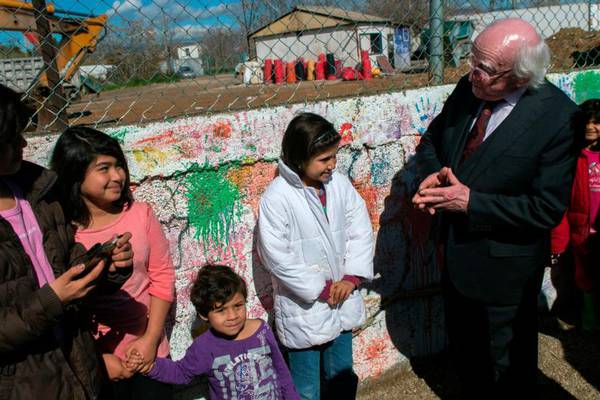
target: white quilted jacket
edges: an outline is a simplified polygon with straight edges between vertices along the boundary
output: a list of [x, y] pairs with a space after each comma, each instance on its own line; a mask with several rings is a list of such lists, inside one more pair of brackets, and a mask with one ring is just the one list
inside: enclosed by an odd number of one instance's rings
[[258, 250], [262, 262], [272, 275], [275, 299], [275, 320], [278, 336], [284, 346], [295, 349], [302, 349], [328, 342], [336, 338], [342, 331], [352, 329], [364, 323], [366, 317], [364, 303], [359, 291], [355, 290], [345, 302], [334, 308], [317, 299], [325, 286], [326, 280], [338, 281], [345, 275], [354, 275], [370, 281], [373, 276], [373, 260], [374, 244], [373, 231], [364, 201], [345, 176], [335, 171], [325, 187], [327, 203], [327, 217], [315, 189], [304, 186], [298, 175], [280, 160], [279, 165], [279, 175], [268, 187], [260, 201], [258, 229]]

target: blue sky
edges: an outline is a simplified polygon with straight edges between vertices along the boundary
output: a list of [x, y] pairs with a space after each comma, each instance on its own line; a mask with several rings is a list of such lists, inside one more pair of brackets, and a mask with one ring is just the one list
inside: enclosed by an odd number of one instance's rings
[[[239, 8], [239, 0], [95, 0], [47, 0], [48, 3], [54, 3], [56, 8], [68, 12], [75, 12], [89, 14], [100, 14], [105, 13], [109, 15], [109, 27], [117, 28], [127, 25], [128, 21], [135, 19], [141, 19], [161, 30], [164, 14], [169, 22], [169, 28], [173, 30], [177, 38], [182, 41], [192, 41], [208, 28], [216, 26], [223, 27], [234, 27], [238, 25], [235, 16]], [[0, 44], [26, 45], [21, 32], [0, 32]]]
[[[167, 16], [169, 29], [173, 30], [177, 40], [183, 42], [194, 42], [207, 29], [213, 27], [230, 27], [234, 28], [239, 26], [236, 17], [241, 9], [239, 0], [55, 0], [54, 3], [57, 9], [73, 12], [96, 14], [106, 13], [110, 16], [109, 23], [109, 35], [112, 28], [118, 31], [118, 27], [125, 27], [131, 20], [140, 19], [158, 29], [163, 29], [163, 16]], [[492, 2], [498, 8], [509, 8], [513, 3], [517, 6], [522, 6], [524, 2], [529, 2], [533, 0], [449, 0], [458, 5], [479, 4], [484, 8]], [[22, 34], [17, 32], [0, 32], [0, 44], [9, 44], [26, 45]], [[561, 3], [572, 3], [583, 0], [561, 0]], [[339, 7], [343, 7], [344, 0], [335, 0]], [[349, 0], [355, 5], [365, 0]]]
[[81, 0], [58, 0], [53, 2], [57, 8], [69, 11], [82, 12], [87, 12], [97, 14], [106, 13], [114, 17], [120, 17], [126, 19], [134, 17], [138, 14], [150, 19], [154, 18], [160, 15], [162, 8], [166, 14], [189, 20], [194, 20], [201, 24], [209, 24], [218, 22], [217, 19], [223, 19], [227, 14], [231, 15], [235, 7], [239, 2], [235, 0], [128, 0], [99, 0], [95, 1]]

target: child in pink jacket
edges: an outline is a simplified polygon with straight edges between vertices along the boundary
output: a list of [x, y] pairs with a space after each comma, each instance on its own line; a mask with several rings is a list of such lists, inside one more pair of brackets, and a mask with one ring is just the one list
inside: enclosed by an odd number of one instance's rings
[[598, 277], [600, 257], [599, 236], [600, 225], [598, 221], [600, 206], [600, 99], [591, 99], [581, 104], [580, 109], [575, 118], [575, 129], [580, 141], [582, 149], [578, 158], [570, 205], [561, 222], [552, 232], [552, 244], [553, 263], [557, 262], [564, 253], [570, 247], [575, 269], [575, 282], [583, 295], [581, 325], [584, 330], [595, 330], [600, 328], [598, 296]]

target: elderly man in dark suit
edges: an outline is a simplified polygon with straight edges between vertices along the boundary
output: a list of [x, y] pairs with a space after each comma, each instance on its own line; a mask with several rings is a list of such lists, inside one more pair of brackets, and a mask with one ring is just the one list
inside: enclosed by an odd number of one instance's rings
[[424, 179], [413, 199], [414, 206], [440, 217], [439, 234], [444, 256], [443, 286], [449, 342], [454, 351], [465, 397], [483, 399], [507, 395], [535, 395], [537, 367], [537, 330], [536, 299], [540, 289], [544, 263], [549, 250], [549, 230], [559, 222], [567, 206], [575, 159], [570, 119], [577, 105], [544, 78], [550, 56], [548, 48], [532, 26], [520, 19], [504, 19], [491, 24], [475, 39], [472, 50], [470, 74], [462, 78], [447, 100], [441, 112], [432, 122], [417, 149], [417, 161]]

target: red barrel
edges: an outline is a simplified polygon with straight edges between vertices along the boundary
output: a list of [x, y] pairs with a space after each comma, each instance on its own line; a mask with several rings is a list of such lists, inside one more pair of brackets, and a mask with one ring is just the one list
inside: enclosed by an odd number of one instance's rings
[[273, 69], [273, 64], [271, 59], [265, 59], [264, 70], [264, 82], [265, 84], [270, 83], [272, 83], [271, 77]]
[[278, 59], [277, 58], [274, 62], [275, 78], [275, 83], [277, 84], [281, 84], [284, 82], [285, 76], [283, 64], [282, 60]]
[[286, 75], [287, 83], [295, 83], [296, 81], [295, 64], [294, 62], [290, 62], [288, 63], [287, 64], [287, 73]]
[[372, 76], [371, 71], [372, 69], [368, 51], [366, 50], [362, 50], [361, 53], [362, 69], [362, 73], [363, 79], [368, 80], [370, 80]]
[[323, 60], [319, 60], [316, 64], [316, 80], [324, 80], [325, 78], [325, 63]]
[[344, 81], [355, 80], [357, 79], [357, 73], [355, 69], [351, 67], [345, 67], [341, 69], [341, 77]]

